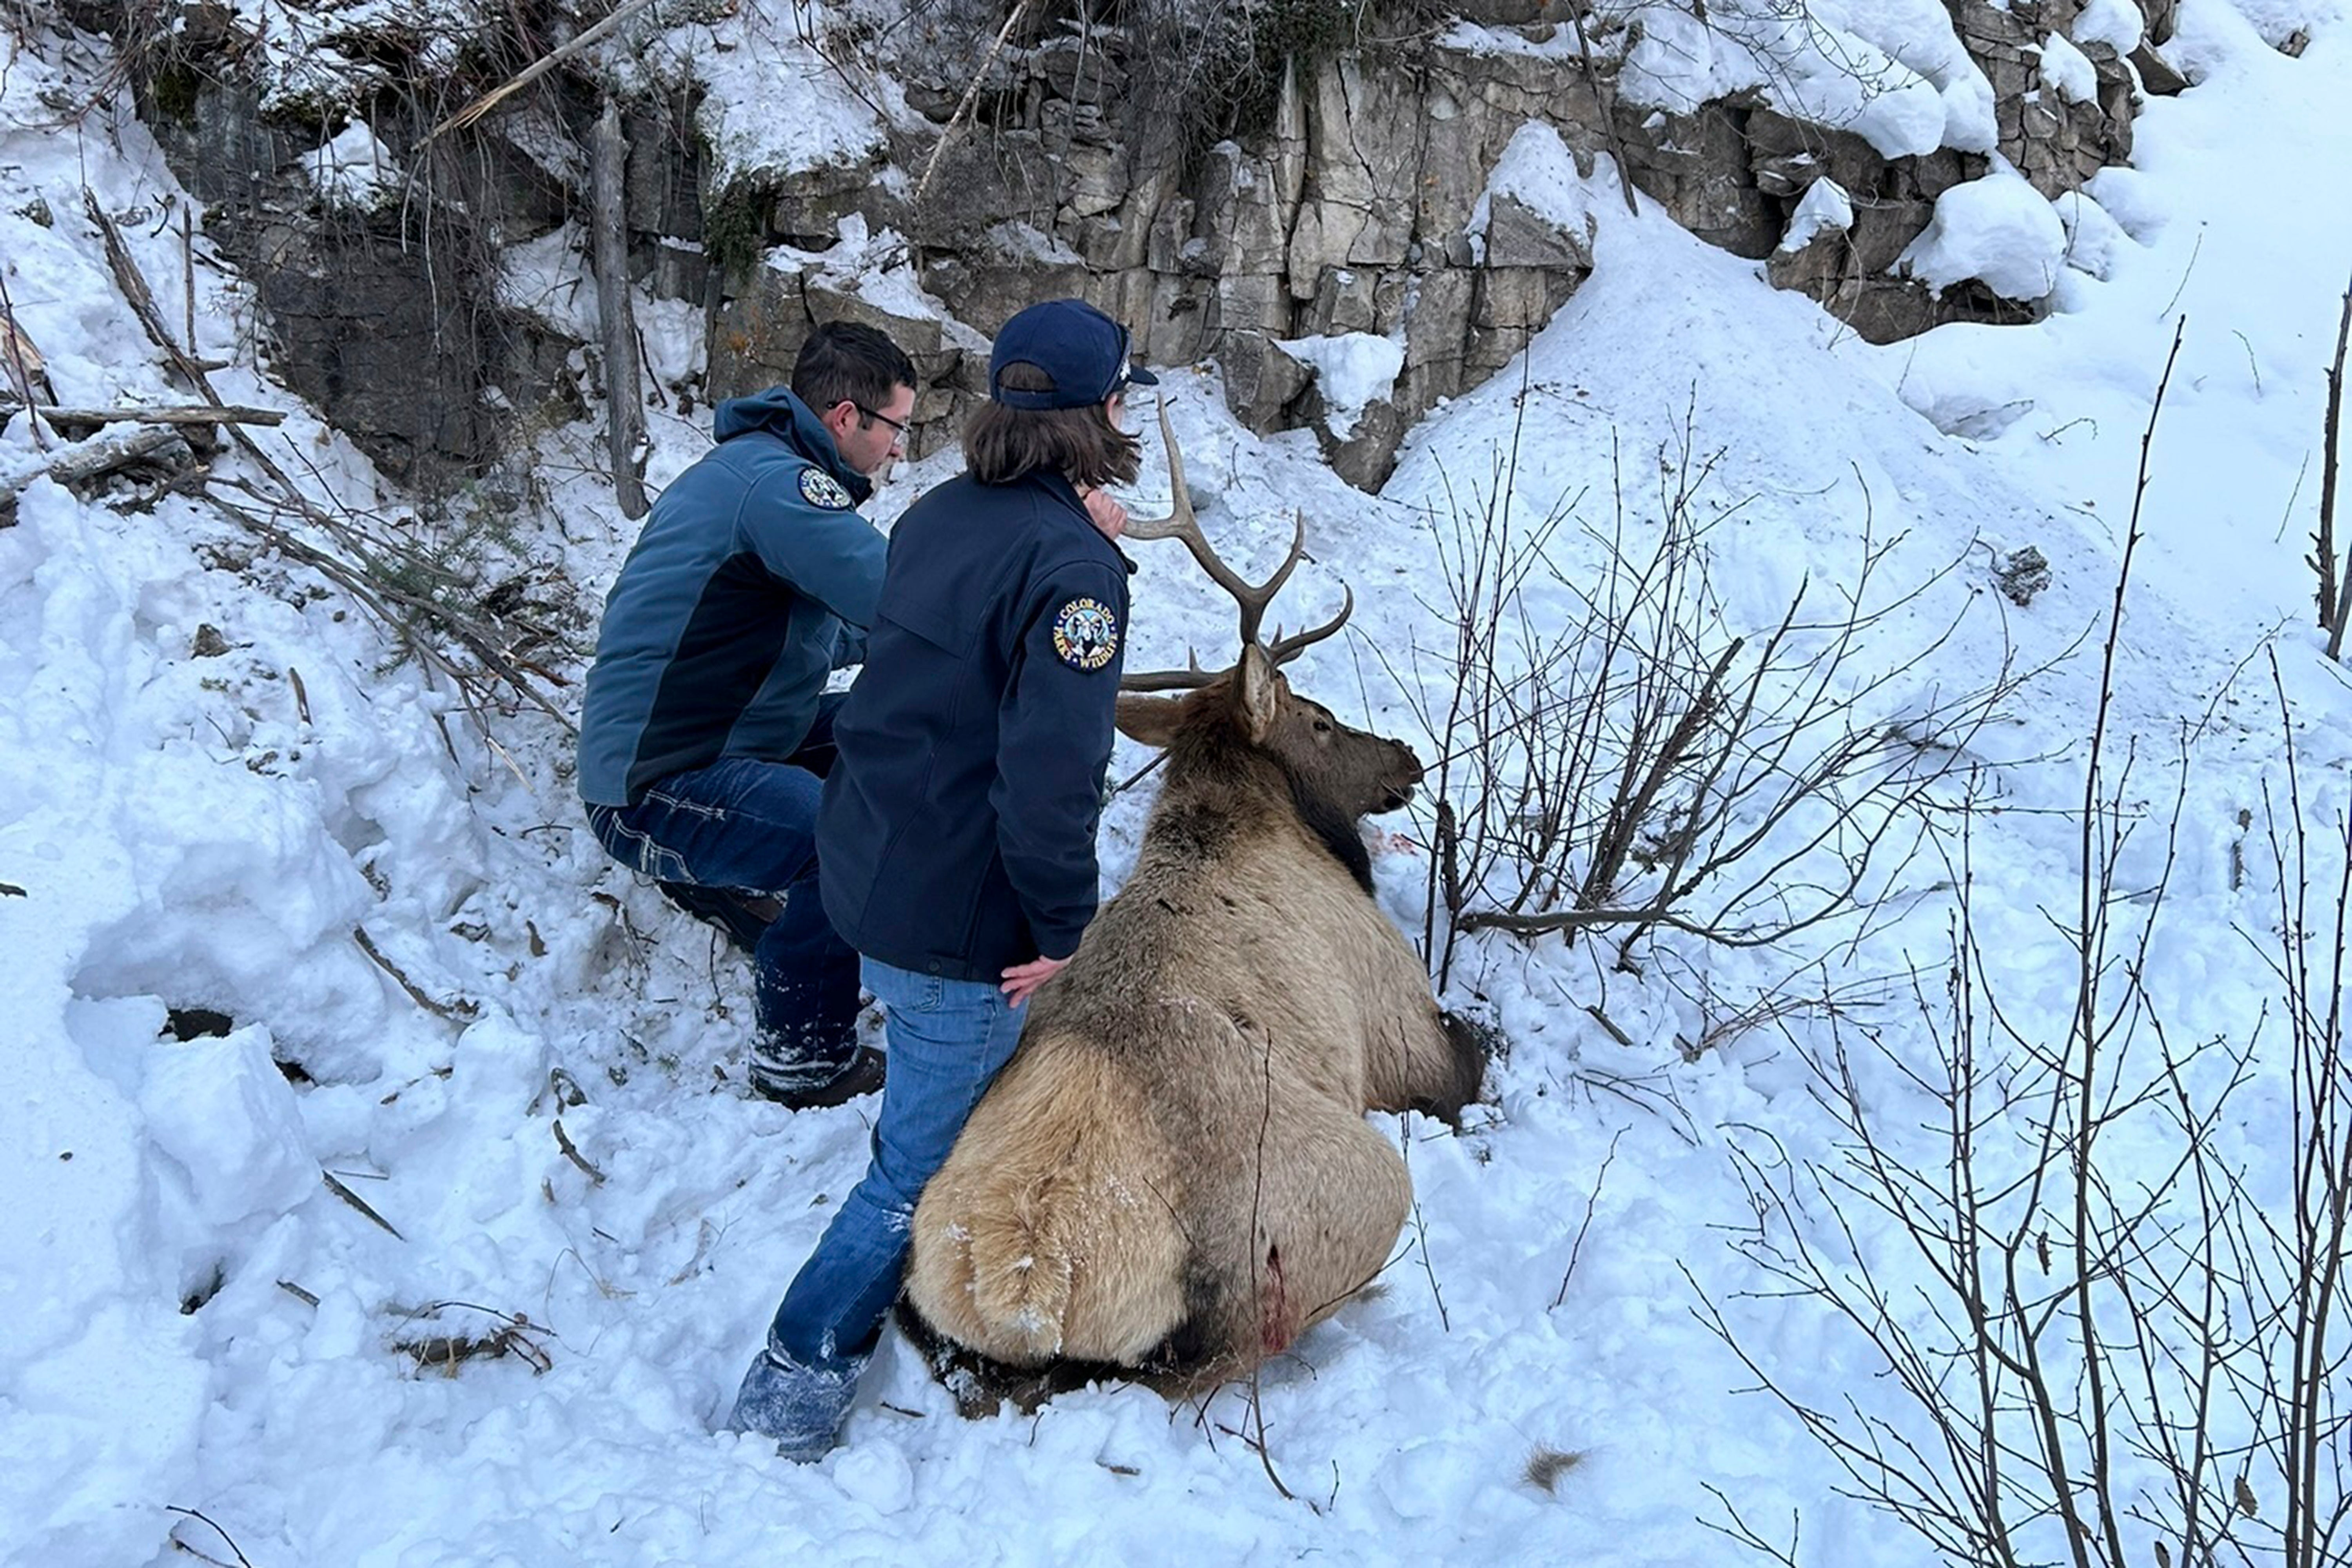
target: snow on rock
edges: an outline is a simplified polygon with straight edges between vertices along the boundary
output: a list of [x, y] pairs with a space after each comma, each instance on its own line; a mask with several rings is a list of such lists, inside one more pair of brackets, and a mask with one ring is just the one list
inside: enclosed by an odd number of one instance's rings
[[342, 131], [303, 158], [300, 167], [330, 210], [366, 213], [381, 207], [396, 198], [403, 177], [396, 156], [376, 137], [366, 121], [355, 119]]
[[[744, 178], [760, 181], [814, 172], [856, 168], [877, 161], [886, 147], [887, 122], [877, 108], [904, 110], [901, 97], [887, 79], [869, 78], [855, 86], [810, 43], [785, 32], [777, 37], [775, 20], [749, 6], [712, 26], [688, 26], [671, 35], [683, 74], [699, 92], [698, 122], [713, 159], [708, 185], [718, 192]], [[744, 31], [758, 26], [764, 36], [745, 37]], [[790, 104], [791, 112], [778, 113], [778, 104]]]
[[2144, 172], [2127, 166], [2112, 165], [2098, 172], [2080, 188], [2132, 239], [2144, 245], [2152, 242], [2166, 226], [2170, 209]]
[[1947, 144], [1984, 151], [1993, 145], [1992, 96], [1989, 85], [1969, 60], [1941, 6], [1916, 0], [1885, 7], [1856, 3], [1792, 6], [1771, 0], [1732, 0], [1698, 16], [1679, 6], [1642, 6], [1642, 36], [1625, 56], [1619, 88], [1629, 102], [1684, 112], [1730, 94], [1752, 90], [1785, 114], [1859, 134], [1889, 158], [1931, 152]]
[[2086, 0], [2073, 26], [2073, 40], [2079, 45], [2104, 43], [2113, 47], [2118, 55], [2128, 56], [2140, 46], [2145, 35], [2145, 20], [2136, 0]]
[[2086, 55], [2065, 37], [2054, 32], [2048, 35], [2040, 47], [2039, 62], [2042, 77], [2063, 102], [2095, 102], [2097, 88], [2096, 69]]
[[1580, 237], [1588, 250], [1601, 205], [1612, 199], [1617, 176], [1613, 159], [1597, 157], [1594, 173], [1589, 179], [1580, 172], [1574, 155], [1553, 126], [1531, 121], [1517, 132], [1497, 160], [1469, 219], [1466, 230], [1479, 260], [1486, 261], [1496, 202], [1506, 199], [1571, 237]]
[[[1967, 151], [1990, 152], [1997, 144], [1995, 100], [1990, 83], [1953, 29], [1949, 9], [1938, 0], [1831, 0], [1813, 8], [1818, 18], [1868, 42], [1933, 85], [1943, 100], [1945, 118], [1941, 145]], [[1833, 61], [1847, 58], [1833, 37], [1823, 42]], [[1854, 68], [1864, 68], [1858, 58]]]
[[1851, 197], [1835, 181], [1822, 176], [1809, 186], [1790, 217], [1789, 226], [1777, 248], [1783, 252], [1795, 252], [1802, 249], [1822, 232], [1843, 232], [1851, 230], [1855, 217]]
[[1938, 197], [1930, 223], [1896, 260], [1896, 268], [1926, 281], [1939, 291], [1966, 279], [1979, 279], [2002, 298], [2022, 301], [2039, 300], [2050, 293], [2065, 261], [2066, 230], [2048, 200], [2015, 173], [1998, 170], [1981, 178], [1954, 186]]
[[1307, 336], [1276, 342], [1276, 346], [1311, 372], [1325, 401], [1327, 426], [1335, 438], [1345, 442], [1352, 434], [1367, 405], [1388, 394], [1404, 365], [1404, 350], [1401, 342], [1373, 334], [1358, 332], [1323, 336]]

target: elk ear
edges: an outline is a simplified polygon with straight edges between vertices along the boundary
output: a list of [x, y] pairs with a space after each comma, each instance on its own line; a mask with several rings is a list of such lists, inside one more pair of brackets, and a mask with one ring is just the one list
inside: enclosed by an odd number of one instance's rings
[[1183, 698], [1122, 694], [1116, 700], [1114, 720], [1118, 731], [1138, 743], [1165, 751], [1172, 742], [1183, 705]]
[[1234, 687], [1235, 713], [1252, 744], [1262, 744], [1272, 731], [1276, 719], [1278, 677], [1271, 657], [1264, 647], [1253, 641], [1244, 650]]

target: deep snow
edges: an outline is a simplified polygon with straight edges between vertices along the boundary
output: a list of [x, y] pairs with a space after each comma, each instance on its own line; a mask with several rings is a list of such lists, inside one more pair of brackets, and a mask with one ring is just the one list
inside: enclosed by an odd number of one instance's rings
[[[1473, 940], [1448, 997], [1498, 1022], [1511, 1046], [1467, 1131], [1385, 1118], [1408, 1152], [1419, 1203], [1384, 1282], [1267, 1368], [1260, 1398], [1278, 1492], [1246, 1442], [1239, 1393], [1183, 1407], [1122, 1387], [970, 1423], [892, 1341], [834, 1458], [804, 1470], [710, 1426], [785, 1281], [861, 1167], [870, 1102], [795, 1116], [743, 1094], [748, 987], [740, 962], [606, 860], [579, 825], [561, 729], [526, 710], [480, 730], [348, 602], [184, 497], [134, 512], [33, 481], [0, 545], [0, 1538], [13, 1562], [165, 1565], [190, 1551], [257, 1566], [918, 1561], [1733, 1562], [1714, 1487], [1775, 1536], [1798, 1514], [1806, 1564], [1926, 1562], [1920, 1543], [1837, 1491], [1835, 1473], [1694, 1318], [1685, 1267], [1801, 1393], [1885, 1400], [1863, 1350], [1801, 1305], [1735, 1299], [1758, 1280], [1724, 1241], [1746, 1215], [1727, 1151], [1763, 1135], [1801, 1159], [1832, 1137], [1778, 1031], [1734, 1031], [1691, 1061], [1677, 1046], [1717, 1023], [1694, 994], [1751, 997], [1814, 958], [1895, 1013], [1910, 969], [1941, 965], [1950, 900], [1940, 863], [1913, 863], [1864, 941], [1739, 955], [1678, 943], [1643, 976], [1611, 973], [1588, 944]], [[2121, 656], [2116, 724], [2160, 752], [2205, 715], [2153, 984], [2180, 1032], [2242, 1032], [2271, 990], [2257, 948], [2270, 890], [2233, 874], [2237, 816], [2279, 779], [2277, 723], [2246, 659], [2275, 648], [2290, 693], [2311, 821], [2346, 810], [2352, 704], [2306, 614], [2323, 374], [2352, 245], [2352, 214], [2325, 183], [2352, 163], [2352, 28], [2332, 2], [2187, 0], [2172, 56], [2198, 85], [2145, 109], [2134, 168], [2103, 174], [2068, 225], [2054, 314], [2036, 327], [1951, 328], [1882, 350], [1608, 189], [1554, 193], [1597, 221], [1595, 274], [1515, 366], [1423, 421], [1381, 497], [1349, 491], [1300, 434], [1252, 437], [1198, 372], [1164, 373], [1204, 524], [1246, 567], [1271, 565], [1300, 506], [1313, 554], [1281, 602], [1293, 625], [1355, 592], [1352, 630], [1301, 661], [1300, 686], [1436, 755], [1412, 718], [1441, 646], [1429, 514], [1507, 478], [1520, 511], [1606, 523], [1613, 464], [1638, 505], [1685, 446], [1719, 456], [1706, 504], [1737, 512], [1710, 540], [1727, 628], [1769, 626], [1801, 584], [1846, 581], [1865, 517], [1904, 582], [1967, 563], [1879, 632], [1886, 713], [2072, 648], [2110, 604], [2143, 429], [2176, 322], [2188, 329], [2162, 419]], [[0, 54], [0, 279], [66, 404], [177, 399], [80, 214], [87, 183], [160, 279], [179, 277], [163, 205], [185, 200], [120, 100], [61, 126], [49, 97], [93, 90], [102, 47]], [[2020, 1016], [2063, 1016], [2068, 976], [2041, 907], [2065, 903], [2095, 663], [2062, 661], [1977, 741], [2004, 807], [1974, 838], [1980, 931]], [[337, 505], [404, 506], [359, 456], [257, 373], [243, 286], [207, 263], [199, 339], [224, 396], [289, 410], [268, 441]], [[628, 542], [581, 426], [547, 437], [524, 543], [594, 605]], [[1227, 653], [1232, 610], [1167, 546], [1138, 546], [1137, 663]], [[1884, 144], [1972, 135], [1980, 110], [1962, 60], [1904, 43], [1863, 129]], [[1935, 256], [2046, 264], [2049, 208], [1997, 232], [1958, 212]], [[1428, 822], [1390, 820], [1376, 870], [1386, 907], [1417, 933]], [[394, 1342], [491, 1331], [520, 1315], [536, 1354], [424, 1368]], [[2049, 558], [2054, 585], [2022, 609], [1988, 591], [1983, 563], [2028, 544]], [[701, 449], [704, 421], [654, 411], [656, 485]], [[1102, 858], [1114, 886], [1141, 829], [1149, 786], [1113, 803]], [[16, 485], [41, 457], [22, 415], [0, 432], [0, 477]], [[235, 1021], [226, 1037], [172, 1038], [166, 1011], [202, 1005]], [[1540, 1447], [1583, 1455], [1547, 1494], [1521, 1478]], [[1896, 48], [1893, 21], [1853, 6], [1854, 49]], [[937, 458], [889, 488], [884, 521], [952, 461]], [[2236, 1131], [2253, 1149], [2284, 1127], [2273, 1094]], [[2133, 802], [2166, 808], [2171, 783], [2151, 765]], [[1562, 567], [1590, 568], [1590, 540], [1562, 531]]]

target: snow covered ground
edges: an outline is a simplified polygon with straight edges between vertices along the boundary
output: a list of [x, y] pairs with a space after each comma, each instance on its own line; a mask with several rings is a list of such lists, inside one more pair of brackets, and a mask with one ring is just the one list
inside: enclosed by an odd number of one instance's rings
[[[1447, 997], [1500, 1023], [1510, 1046], [1465, 1133], [1396, 1118], [1420, 1200], [1386, 1279], [1265, 1370], [1263, 1464], [1238, 1391], [1191, 1406], [1119, 1387], [967, 1422], [901, 1345], [886, 1347], [835, 1456], [804, 1469], [711, 1426], [786, 1280], [862, 1166], [870, 1102], [794, 1115], [743, 1093], [749, 989], [740, 962], [606, 861], [579, 824], [561, 729], [527, 712], [478, 728], [344, 598], [195, 500], [128, 512], [34, 480], [0, 542], [0, 1543], [24, 1563], [369, 1565], [835, 1562], [1736, 1562], [1716, 1489], [1808, 1565], [1928, 1561], [1919, 1542], [1837, 1491], [1840, 1476], [1694, 1314], [1693, 1278], [1801, 1394], [1890, 1410], [1876, 1363], [1813, 1307], [1738, 1296], [1759, 1282], [1725, 1237], [1748, 1218], [1732, 1148], [1820, 1156], [1833, 1137], [1781, 1030], [1731, 1031], [1686, 1061], [1711, 1024], [1688, 981], [1751, 998], [1811, 959], [1844, 986], [1943, 966], [1952, 900], [1939, 863], [1914, 863], [1864, 942], [1743, 955], [1676, 946], [1677, 965], [1612, 973], [1587, 944], [1472, 940]], [[2245, 1034], [2273, 992], [2258, 947], [2275, 900], [2237, 824], [2282, 777], [2264, 648], [2284, 672], [2312, 822], [2342, 813], [2352, 776], [2352, 690], [2319, 657], [2307, 567], [2324, 384], [2352, 240], [2340, 172], [2352, 165], [2352, 26], [2334, 0], [2186, 0], [2172, 57], [2198, 83], [2139, 119], [2135, 168], [2101, 176], [2050, 320], [1872, 348], [1744, 262], [1602, 195], [1593, 276], [1516, 366], [1424, 420], [1382, 497], [1360, 497], [1319, 467], [1307, 437], [1252, 437], [1195, 372], [1166, 379], [1206, 526], [1262, 571], [1303, 505], [1314, 557], [1284, 598], [1293, 623], [1355, 591], [1353, 629], [1301, 661], [1300, 686], [1436, 755], [1370, 651], [1443, 647], [1427, 515], [1508, 471], [1517, 506], [1608, 523], [1612, 460], [1641, 496], [1684, 445], [1719, 455], [1706, 504], [1738, 511], [1710, 540], [1728, 629], [1769, 629], [1801, 581], [1844, 582], [1866, 517], [1902, 581], [1966, 563], [1874, 635], [1878, 660], [1901, 665], [1957, 615], [1962, 630], [1876, 695], [1887, 711], [2062, 655], [2111, 605], [2143, 430], [2177, 323], [2187, 328], [2159, 427], [2112, 722], [2162, 756], [2203, 716], [2151, 986], [2180, 1035]], [[0, 31], [0, 280], [66, 404], [178, 400], [81, 215], [87, 184], [157, 277], [178, 277], [174, 184], [139, 125], [116, 110], [63, 127], [51, 105], [91, 89], [96, 55], [12, 53]], [[2044, 675], [1977, 742], [2005, 810], [1978, 822], [1972, 849], [1979, 934], [2017, 1016], [2063, 1020], [2068, 963], [2042, 910], [2068, 905], [2095, 657]], [[241, 286], [213, 268], [197, 345], [228, 399], [289, 409], [263, 444], [341, 506], [403, 505], [351, 447], [255, 372]], [[553, 435], [530, 543], [596, 601], [631, 532], [591, 477]], [[1139, 546], [1136, 660], [1229, 652], [1231, 608], [1168, 546]], [[1387, 906], [1417, 932], [1428, 823], [1403, 824], [1375, 864]], [[2023, 609], [1988, 591], [1985, 563], [2030, 544], [2054, 583]], [[399, 1346], [504, 1331], [513, 1354], [432, 1366]], [[1104, 868], [1116, 884], [1149, 805], [1138, 789], [1108, 815]], [[41, 456], [22, 415], [0, 432], [0, 479], [14, 488]], [[655, 483], [700, 450], [698, 419], [657, 426]], [[2285, 1131], [2274, 1092], [2229, 1134], [2256, 1151]], [[1546, 1491], [1523, 1474], [1543, 1448], [1581, 1455]], [[935, 458], [887, 492], [885, 521], [945, 468]], [[2172, 777], [2151, 764], [2132, 801], [2168, 812]], [[1864, 1091], [1916, 1121], [1903, 1085], [1882, 1072]], [[230, 1028], [175, 1038], [199, 1007]], [[2264, 40], [2310, 33], [2299, 59]]]

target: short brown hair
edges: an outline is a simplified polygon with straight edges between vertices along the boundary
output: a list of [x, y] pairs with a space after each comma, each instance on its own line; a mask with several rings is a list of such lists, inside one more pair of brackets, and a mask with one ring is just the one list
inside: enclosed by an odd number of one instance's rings
[[[1103, 404], [1066, 409], [1024, 410], [992, 401], [983, 404], [963, 422], [961, 439], [968, 471], [982, 483], [1008, 484], [1039, 469], [1059, 473], [1075, 485], [1097, 486], [1132, 482], [1140, 469], [1141, 442], [1113, 426]], [[1009, 366], [1001, 376], [1004, 384], [1019, 390], [1052, 392], [1052, 379], [1032, 365]]]
[[909, 357], [879, 330], [860, 322], [833, 321], [818, 324], [801, 346], [791, 381], [791, 389], [812, 412], [821, 415], [842, 402], [848, 401], [869, 412], [888, 403], [898, 386], [917, 387], [917, 374]]

